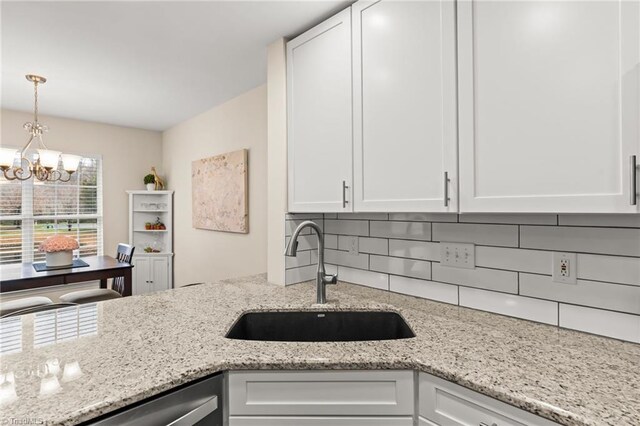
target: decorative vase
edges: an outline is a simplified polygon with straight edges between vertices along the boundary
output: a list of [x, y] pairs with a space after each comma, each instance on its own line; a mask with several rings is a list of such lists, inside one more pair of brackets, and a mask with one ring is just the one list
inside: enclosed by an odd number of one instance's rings
[[50, 252], [46, 252], [46, 267], [54, 267], [69, 266], [73, 264], [73, 250], [64, 250], [66, 251]]
[[149, 191], [154, 191], [155, 189], [155, 183], [148, 183], [150, 184], [146, 184], [146, 189]]

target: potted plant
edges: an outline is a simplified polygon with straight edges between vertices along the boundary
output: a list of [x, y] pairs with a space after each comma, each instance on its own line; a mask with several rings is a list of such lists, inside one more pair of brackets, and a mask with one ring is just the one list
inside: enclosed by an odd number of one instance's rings
[[73, 264], [73, 250], [78, 249], [79, 245], [78, 241], [70, 237], [62, 235], [54, 235], [44, 240], [39, 246], [39, 251], [46, 253], [46, 267], [54, 267], [69, 266]]
[[152, 191], [155, 190], [155, 177], [153, 174], [149, 174], [144, 177], [144, 182], [148, 191]]

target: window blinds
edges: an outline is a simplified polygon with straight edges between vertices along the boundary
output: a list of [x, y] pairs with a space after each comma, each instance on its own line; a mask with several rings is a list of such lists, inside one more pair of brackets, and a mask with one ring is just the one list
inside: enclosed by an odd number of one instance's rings
[[80, 242], [79, 256], [102, 255], [102, 186], [101, 159], [97, 157], [84, 157], [77, 172], [72, 175], [69, 182], [40, 182], [32, 178], [25, 181], [8, 181], [0, 173], [0, 264], [40, 261], [45, 259], [44, 253], [37, 252], [40, 242], [51, 235], [60, 234], [72, 236]]

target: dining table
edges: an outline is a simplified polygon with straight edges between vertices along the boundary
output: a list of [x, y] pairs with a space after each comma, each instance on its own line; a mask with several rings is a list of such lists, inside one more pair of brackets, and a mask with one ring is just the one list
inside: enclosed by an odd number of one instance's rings
[[80, 258], [89, 266], [48, 270], [40, 272], [36, 271], [32, 262], [14, 264], [0, 265], [0, 294], [14, 291], [64, 285], [92, 281], [100, 281], [100, 288], [107, 288], [108, 278], [124, 277], [124, 287], [123, 296], [132, 296], [132, 264], [125, 262], [121, 262], [111, 256], [89, 256]]

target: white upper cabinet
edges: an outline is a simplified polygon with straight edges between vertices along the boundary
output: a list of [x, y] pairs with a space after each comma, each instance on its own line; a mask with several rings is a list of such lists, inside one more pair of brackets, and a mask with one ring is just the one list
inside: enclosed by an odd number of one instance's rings
[[632, 204], [632, 177], [637, 168], [631, 165], [630, 158], [639, 154], [640, 138], [639, 84], [640, 80], [640, 9], [637, 1], [479, 1], [459, 0], [458, 5], [459, 138], [460, 160], [460, 211], [468, 212], [638, 212], [637, 206]]
[[[354, 211], [401, 212], [457, 212], [457, 159], [455, 5], [453, 1], [383, 1], [377, 2], [358, 1], [352, 6], [353, 27]], [[445, 183], [445, 173], [451, 181]], [[445, 193], [450, 200], [445, 203]]]
[[290, 212], [329, 212], [352, 211], [351, 193], [352, 165], [352, 125], [351, 12], [347, 9], [287, 43], [288, 150], [288, 207]]

